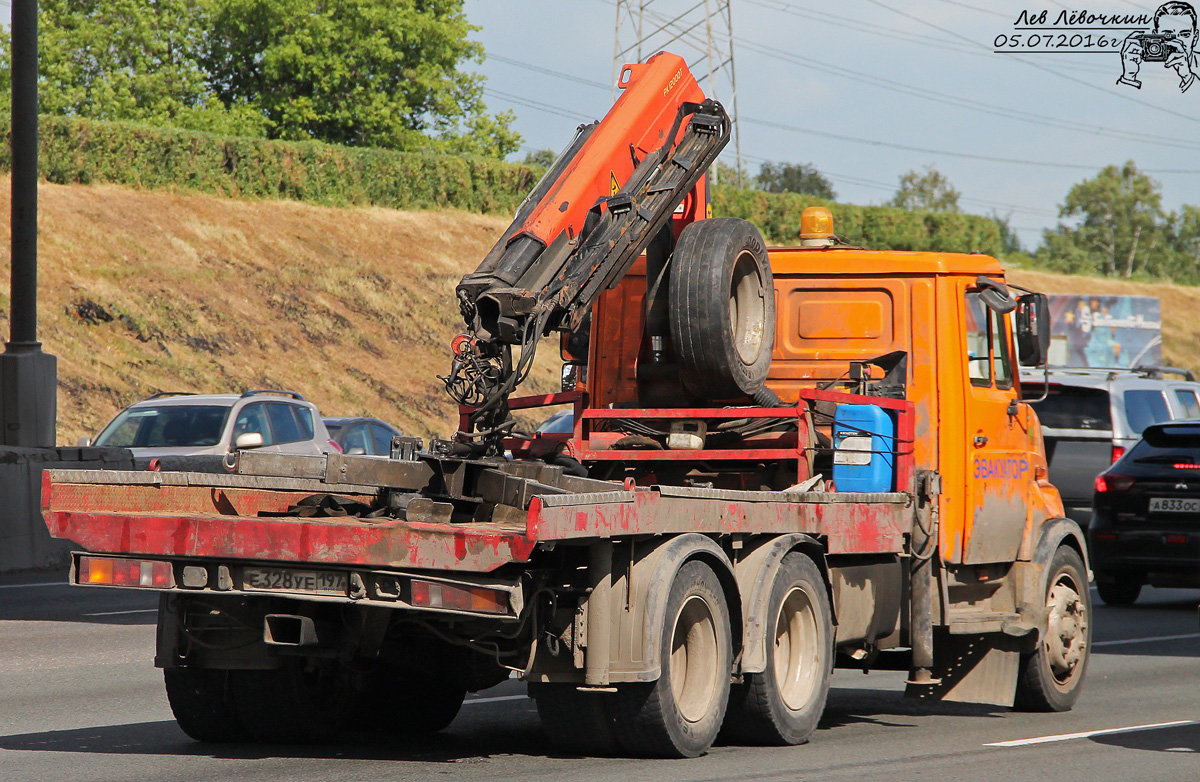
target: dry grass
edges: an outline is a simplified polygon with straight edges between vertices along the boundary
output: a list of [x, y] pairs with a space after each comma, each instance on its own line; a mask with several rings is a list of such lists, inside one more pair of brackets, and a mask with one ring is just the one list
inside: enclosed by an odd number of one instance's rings
[[[403, 212], [380, 209], [334, 209], [287, 202], [242, 202], [206, 196], [137, 191], [119, 186], [40, 186], [40, 339], [60, 363], [58, 441], [69, 442], [96, 431], [120, 408], [157, 390], [220, 392], [253, 388], [281, 388], [301, 391], [327, 415], [376, 415], [413, 434], [446, 436], [456, 422], [455, 408], [434, 376], [448, 369], [448, 342], [462, 325], [452, 290], [461, 276], [474, 268], [508, 223], [501, 218], [449, 211]], [[529, 390], [552, 390], [556, 382], [556, 351], [549, 345]], [[9, 183], [0, 179], [0, 209], [8, 210]], [[7, 335], [7, 299], [0, 323]], [[9, 259], [5, 256], [0, 272], [7, 280]]]
[[[65, 444], [97, 431], [118, 409], [157, 390], [216, 392], [266, 387], [298, 390], [328, 415], [376, 415], [413, 434], [445, 436], [455, 426], [455, 409], [434, 376], [447, 370], [449, 341], [461, 326], [452, 290], [461, 276], [474, 268], [506, 226], [503, 218], [448, 211], [403, 212], [380, 209], [335, 209], [288, 202], [245, 202], [207, 196], [138, 191], [118, 186], [40, 186], [40, 340], [60, 361], [58, 440]], [[1013, 281], [1046, 292], [1127, 293], [1160, 297], [1164, 317], [1164, 358], [1173, 365], [1200, 368], [1200, 288], [1134, 283], [1017, 270]], [[557, 387], [557, 353], [550, 339], [542, 348], [538, 368], [525, 389], [544, 392]], [[9, 183], [0, 178], [0, 210], [8, 212]], [[0, 327], [7, 336], [7, 297], [0, 292]], [[4, 256], [0, 272], [7, 280], [9, 260]], [[0, 241], [8, 248], [7, 220]]]

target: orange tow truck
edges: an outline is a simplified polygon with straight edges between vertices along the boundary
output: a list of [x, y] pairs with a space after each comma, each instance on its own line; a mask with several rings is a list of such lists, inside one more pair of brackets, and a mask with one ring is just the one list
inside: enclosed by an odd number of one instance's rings
[[[159, 591], [157, 657], [175, 715], [185, 732], [201, 741], [315, 741], [353, 725], [403, 733], [441, 730], [452, 721], [465, 695], [515, 675], [527, 682], [550, 740], [572, 751], [679, 757], [705, 753], [720, 732], [733, 742], [797, 744], [810, 738], [822, 713], [833, 668], [908, 670], [908, 695], [1052, 711], [1069, 710], [1081, 693], [1089, 654], [1091, 615], [1085, 542], [1048, 480], [1038, 417], [1021, 398], [1017, 367], [1044, 364], [1050, 334], [1045, 296], [1009, 287], [998, 261], [985, 255], [870, 251], [839, 242], [828, 210], [806, 212], [799, 247], [768, 250], [752, 224], [709, 216], [704, 174], [728, 137], [728, 120], [674, 55], [662, 54], [622, 71], [622, 95], [606, 119], [582, 129], [457, 296], [466, 326], [443, 382], [461, 407], [461, 431], [442, 441], [395, 440], [390, 460], [345, 455], [287, 456], [243, 450], [231, 474], [49, 470], [43, 484], [44, 516], [53, 535], [76, 541], [72, 583]], [[540, 397], [512, 397], [542, 337], [557, 331], [564, 356], [564, 392]], [[535, 437], [519, 431], [512, 410], [572, 404], [573, 432]]]

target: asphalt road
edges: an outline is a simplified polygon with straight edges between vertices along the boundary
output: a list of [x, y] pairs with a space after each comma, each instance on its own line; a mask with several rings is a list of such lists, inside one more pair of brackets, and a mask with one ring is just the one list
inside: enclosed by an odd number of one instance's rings
[[208, 746], [189, 741], [173, 721], [153, 658], [155, 597], [145, 594], [64, 586], [52, 575], [0, 578], [0, 782], [132, 780], [500, 780], [786, 780], [956, 780], [1018, 782], [1022, 780], [1185, 781], [1200, 779], [1200, 633], [1196, 591], [1147, 589], [1135, 607], [1114, 609], [1095, 602], [1094, 649], [1085, 692], [1075, 710], [1065, 714], [1025, 714], [992, 707], [922, 704], [902, 698], [902, 674], [837, 672], [825, 716], [810, 745], [789, 748], [716, 747], [702, 759], [675, 761], [572, 757], [556, 753], [540, 735], [535, 708], [516, 680], [471, 697], [454, 723], [439, 735], [410, 740], [350, 734], [336, 744], [308, 747], [245, 745]]

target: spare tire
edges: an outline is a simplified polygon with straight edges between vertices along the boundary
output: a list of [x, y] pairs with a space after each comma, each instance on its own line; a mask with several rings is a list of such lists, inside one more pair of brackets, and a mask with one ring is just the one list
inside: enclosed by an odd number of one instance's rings
[[755, 226], [736, 217], [699, 220], [685, 227], [676, 243], [670, 270], [670, 322], [672, 339], [682, 382], [689, 392], [706, 400], [729, 400], [755, 396], [763, 387], [770, 365], [775, 333], [775, 303], [773, 279], [764, 242]]

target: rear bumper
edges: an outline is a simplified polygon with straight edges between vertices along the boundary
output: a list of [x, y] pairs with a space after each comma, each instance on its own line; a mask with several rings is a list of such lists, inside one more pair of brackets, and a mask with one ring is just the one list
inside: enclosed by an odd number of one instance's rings
[[1087, 536], [1092, 566], [1098, 580], [1104, 580], [1106, 576], [1140, 574], [1150, 583], [1157, 586], [1200, 586], [1200, 530], [1193, 528], [1140, 528], [1133, 530], [1108, 527], [1093, 527]]

